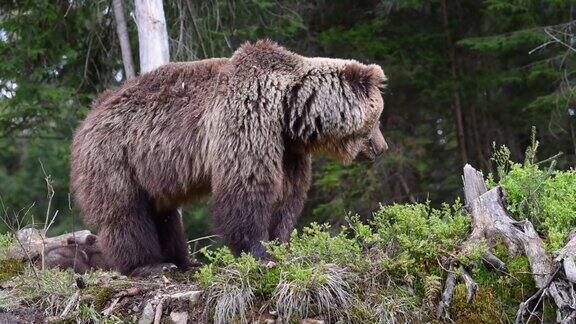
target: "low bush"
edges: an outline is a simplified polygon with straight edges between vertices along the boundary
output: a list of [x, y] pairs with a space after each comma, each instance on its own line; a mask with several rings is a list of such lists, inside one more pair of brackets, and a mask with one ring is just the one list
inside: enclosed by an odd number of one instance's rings
[[463, 213], [462, 204], [458, 201], [451, 205], [446, 204], [440, 209], [435, 209], [426, 204], [382, 206], [375, 214], [373, 220], [368, 224], [361, 222], [357, 216], [348, 216], [348, 225], [339, 229], [314, 223], [298, 232], [293, 232], [290, 244], [278, 244], [274, 242], [267, 244], [268, 251], [276, 260], [272, 266], [256, 261], [252, 256], [244, 254], [235, 259], [227, 248], [203, 252], [211, 262], [199, 270], [195, 276], [201, 285], [207, 290], [215, 322], [228, 322], [235, 318], [242, 320], [248, 316], [246, 310], [252, 308], [256, 310], [266, 302], [283, 318], [292, 320], [310, 316], [320, 316], [327, 319], [341, 319], [352, 322], [371, 320], [404, 318], [427, 319], [434, 304], [422, 302], [438, 299], [442, 284], [442, 265], [452, 255], [457, 254], [458, 246], [466, 237], [469, 226], [468, 219]]

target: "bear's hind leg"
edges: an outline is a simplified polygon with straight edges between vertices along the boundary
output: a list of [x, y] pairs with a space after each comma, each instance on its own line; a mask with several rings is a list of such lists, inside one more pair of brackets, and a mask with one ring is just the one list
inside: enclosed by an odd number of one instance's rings
[[169, 262], [175, 264], [180, 270], [185, 271], [189, 270], [192, 265], [189, 258], [187, 239], [184, 229], [181, 216], [177, 209], [155, 213], [154, 220], [155, 221], [164, 262]]
[[[145, 276], [161, 271], [163, 259], [156, 226], [154, 223], [147, 203], [139, 201], [134, 203], [131, 207], [119, 209], [114, 213], [114, 220], [110, 219], [106, 225], [101, 227], [99, 232], [100, 238], [100, 243], [108, 261], [123, 274], [129, 275]], [[142, 268], [142, 271], [137, 269]]]

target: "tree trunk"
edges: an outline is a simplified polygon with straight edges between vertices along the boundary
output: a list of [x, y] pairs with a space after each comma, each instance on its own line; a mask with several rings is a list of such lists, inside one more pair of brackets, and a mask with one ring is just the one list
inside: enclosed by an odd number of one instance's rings
[[120, 44], [121, 51], [122, 57], [126, 78], [127, 79], [133, 78], [135, 75], [130, 42], [129, 36], [126, 23], [123, 2], [123, 0], [113, 0], [113, 9], [116, 22], [116, 28]]
[[168, 37], [162, 0], [135, 0], [135, 8], [136, 20], [138, 31], [140, 66], [140, 72], [145, 73], [169, 62], [169, 54]]
[[460, 89], [458, 78], [458, 72], [454, 41], [450, 30], [448, 10], [446, 0], [441, 0], [442, 20], [446, 36], [446, 43], [451, 74], [453, 82], [455, 82], [453, 89], [453, 101], [452, 105], [454, 122], [457, 134], [458, 147], [460, 151], [461, 160], [464, 164], [468, 162], [468, 160], [463, 121], [462, 107]]

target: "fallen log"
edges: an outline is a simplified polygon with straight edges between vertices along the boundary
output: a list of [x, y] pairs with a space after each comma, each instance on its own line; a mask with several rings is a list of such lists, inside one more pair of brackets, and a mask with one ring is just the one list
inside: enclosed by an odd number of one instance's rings
[[39, 263], [42, 268], [47, 267], [51, 268], [56, 267], [65, 269], [72, 268], [78, 273], [84, 273], [91, 269], [97, 268], [104, 269], [109, 269], [101, 250], [97, 242], [97, 236], [92, 234], [89, 230], [83, 230], [65, 234], [54, 237], [47, 237], [39, 230], [32, 228], [25, 228], [17, 232], [15, 236], [17, 242], [8, 253], [9, 258], [36, 263]]
[[88, 245], [92, 245], [97, 241], [97, 237], [88, 230], [82, 230], [64, 234], [59, 236], [47, 238], [40, 230], [33, 228], [25, 228], [17, 231], [16, 236], [17, 244], [9, 251], [8, 255], [10, 258], [22, 260], [33, 259], [39, 257], [42, 253], [42, 251], [50, 250], [59, 247], [79, 244]]

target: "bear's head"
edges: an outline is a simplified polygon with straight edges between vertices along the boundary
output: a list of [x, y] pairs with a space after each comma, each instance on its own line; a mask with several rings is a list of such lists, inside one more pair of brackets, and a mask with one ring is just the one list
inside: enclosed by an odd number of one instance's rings
[[281, 105], [280, 111], [283, 115], [283, 132], [288, 139], [309, 152], [322, 152], [336, 157], [347, 163], [358, 157], [369, 160], [373, 160], [387, 149], [387, 145], [379, 128], [379, 121], [383, 106], [381, 91], [387, 79], [379, 65], [366, 65], [353, 60], [304, 57], [287, 50], [268, 39], [242, 45], [232, 56], [229, 73], [232, 77], [229, 83], [232, 87], [234, 96], [228, 99], [233, 104], [244, 104], [250, 109], [256, 106], [263, 110]]
[[382, 69], [376, 65], [365, 65], [353, 60], [348, 60], [321, 58], [302, 58], [304, 63], [300, 75], [288, 89], [285, 100], [285, 124], [291, 137], [301, 142], [312, 151], [323, 152], [336, 157], [345, 162], [349, 162], [356, 158], [373, 161], [387, 149], [387, 144], [379, 128], [379, 121], [383, 108], [383, 100], [381, 95], [386, 79]]

